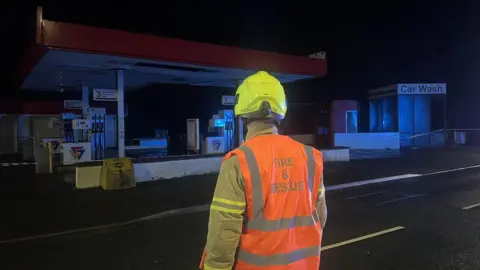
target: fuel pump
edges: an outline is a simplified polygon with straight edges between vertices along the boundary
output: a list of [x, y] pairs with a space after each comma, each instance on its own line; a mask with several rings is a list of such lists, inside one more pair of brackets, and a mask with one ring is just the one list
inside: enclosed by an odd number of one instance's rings
[[93, 155], [95, 160], [101, 160], [105, 158], [105, 128], [106, 108], [90, 108], [91, 133], [91, 147]]
[[89, 145], [88, 136], [85, 136], [84, 130], [88, 130], [90, 127], [90, 121], [87, 119], [81, 119], [81, 115], [76, 115], [72, 113], [62, 113], [63, 125], [63, 132], [64, 140], [60, 146], [61, 157], [63, 165], [71, 165], [76, 163], [90, 161], [91, 159], [91, 153]]
[[228, 152], [234, 149], [235, 147], [234, 139], [235, 135], [234, 120], [234, 114], [233, 110], [220, 110], [218, 114], [219, 118], [223, 120], [223, 126], [220, 130], [220, 134], [219, 135], [224, 137], [225, 145], [225, 152]]
[[63, 142], [69, 143], [74, 142], [75, 142], [75, 136], [73, 127], [72, 122], [73, 120], [77, 119], [78, 115], [77, 117], [74, 113], [63, 113], [62, 116], [63, 126], [62, 130], [63, 136]]
[[227, 152], [234, 149], [234, 133], [235, 129], [234, 124], [234, 114], [233, 110], [221, 110], [216, 114], [212, 115], [212, 117], [209, 121], [208, 133], [207, 134], [202, 145], [202, 151], [204, 154], [223, 153]]

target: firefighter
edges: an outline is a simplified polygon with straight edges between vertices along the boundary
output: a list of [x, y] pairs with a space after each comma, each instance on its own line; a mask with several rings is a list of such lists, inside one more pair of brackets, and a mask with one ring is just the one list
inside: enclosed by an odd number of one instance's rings
[[235, 116], [240, 116], [246, 125], [247, 131], [245, 143], [224, 156], [211, 205], [206, 244], [199, 269], [210, 270], [243, 270], [247, 269], [258, 270], [281, 270], [288, 269], [319, 270], [322, 233], [327, 217], [323, 179], [323, 162], [321, 152], [309, 146], [304, 145], [286, 136], [278, 135], [278, 127], [287, 112], [287, 104], [283, 86], [276, 78], [264, 71], [260, 71], [245, 79], [236, 91]]

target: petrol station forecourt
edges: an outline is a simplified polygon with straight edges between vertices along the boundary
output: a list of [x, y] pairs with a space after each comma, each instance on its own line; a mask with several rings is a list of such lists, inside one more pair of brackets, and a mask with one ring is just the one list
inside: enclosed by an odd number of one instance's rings
[[[109, 192], [99, 189], [102, 160], [96, 160], [95, 148], [91, 141], [79, 146], [73, 139], [62, 148], [69, 154], [72, 147], [84, 147], [73, 151], [80, 159], [70, 159], [75, 170], [75, 188], [86, 189], [81, 192], [69, 189], [51, 190], [47, 184], [59, 173], [50, 173], [51, 161], [37, 160], [37, 171], [27, 177], [47, 191], [40, 201], [34, 196], [23, 196], [24, 202], [12, 201], [24, 215], [5, 210], [4, 235], [0, 238], [1, 264], [7, 269], [28, 269], [36, 268], [63, 269], [108, 268], [153, 269], [160, 266], [166, 269], [193, 269], [197, 267], [204, 243], [210, 202], [218, 168], [223, 154], [133, 160], [137, 188]], [[452, 267], [461, 265], [468, 269], [478, 269], [479, 245], [474, 236], [478, 231], [478, 195], [480, 186], [475, 180], [478, 173], [478, 150], [465, 148], [447, 149], [438, 148], [403, 152], [391, 158], [324, 163], [329, 213], [322, 253], [322, 269], [430, 269], [434, 267]], [[107, 121], [108, 107], [105, 114], [90, 102], [99, 88], [109, 104], [114, 104], [118, 129], [114, 131], [119, 143], [111, 157], [124, 157], [130, 151], [144, 150], [140, 145], [130, 148], [125, 142], [123, 93], [129, 89], [152, 83], [171, 83], [181, 76], [186, 84], [231, 87], [233, 93], [238, 82], [259, 68], [270, 71], [284, 82], [326, 76], [326, 60], [283, 55], [190, 42], [45, 20], [39, 9], [37, 38], [26, 58], [22, 88], [57, 91], [57, 74], [71, 74], [73, 85], [63, 85], [66, 91], [77, 91], [81, 101], [77, 120]], [[380, 143], [400, 146], [399, 135], [369, 133]], [[1, 173], [13, 183], [25, 176], [25, 170], [14, 166]], [[425, 145], [427, 140], [417, 139], [415, 121], [422, 129], [424, 120], [413, 121], [411, 145]], [[344, 145], [356, 143], [352, 138], [367, 135], [340, 132], [337, 137]], [[212, 119], [214, 130], [221, 129], [225, 122], [217, 113]], [[381, 93], [393, 92], [397, 99], [408, 100], [394, 85]], [[152, 69], [166, 71], [173, 76], [163, 77], [153, 73]], [[443, 135], [429, 137], [428, 144], [442, 141]], [[335, 102], [334, 108], [351, 106], [349, 102]], [[345, 109], [338, 114], [345, 119], [353, 109]], [[192, 140], [193, 151], [201, 144], [198, 137]], [[146, 148], [162, 141], [143, 141]], [[23, 187], [15, 192], [27, 194], [32, 191]], [[101, 66], [103, 72], [85, 72], [78, 69], [98, 70]], [[188, 122], [195, 131], [198, 122], [193, 120]], [[91, 160], [83, 161], [88, 147]], [[72, 133], [84, 136], [84, 128]], [[337, 128], [348, 129], [344, 120]], [[114, 98], [107, 96], [112, 90], [117, 94]], [[186, 245], [171, 245], [171, 243], [190, 243]]]

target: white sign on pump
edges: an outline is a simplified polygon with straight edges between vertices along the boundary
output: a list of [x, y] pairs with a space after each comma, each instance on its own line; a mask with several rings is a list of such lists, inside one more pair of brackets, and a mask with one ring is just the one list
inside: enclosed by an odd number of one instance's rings
[[428, 83], [426, 84], [398, 84], [397, 87], [397, 94], [400, 95], [408, 95], [429, 94], [446, 94], [447, 92], [447, 87], [445, 83]]
[[86, 130], [91, 129], [91, 127], [90, 120], [86, 119], [76, 119], [72, 120], [72, 126], [74, 130], [78, 130], [78, 129], [82, 130]]
[[235, 105], [235, 96], [225, 95], [223, 95], [222, 98], [222, 105], [231, 106]]
[[93, 89], [93, 99], [97, 101], [117, 101], [117, 90], [107, 89]]

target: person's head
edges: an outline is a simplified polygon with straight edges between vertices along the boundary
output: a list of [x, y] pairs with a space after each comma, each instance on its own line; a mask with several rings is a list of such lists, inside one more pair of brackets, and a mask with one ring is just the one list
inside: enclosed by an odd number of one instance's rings
[[235, 115], [241, 117], [246, 125], [254, 121], [265, 121], [275, 123], [278, 125], [285, 116], [287, 111], [287, 103], [284, 89], [279, 80], [264, 71], [260, 71], [248, 77], [241, 83], [236, 92], [235, 99], [235, 105], [234, 109]]

